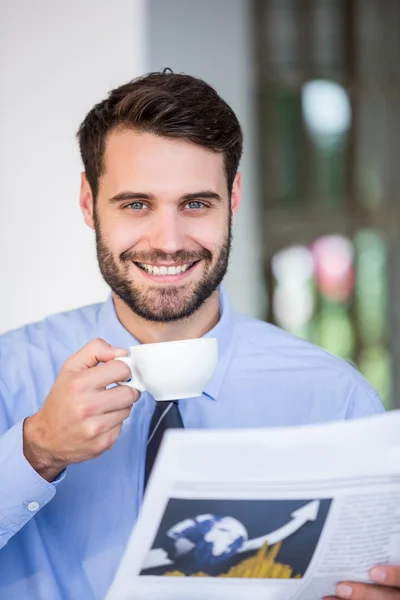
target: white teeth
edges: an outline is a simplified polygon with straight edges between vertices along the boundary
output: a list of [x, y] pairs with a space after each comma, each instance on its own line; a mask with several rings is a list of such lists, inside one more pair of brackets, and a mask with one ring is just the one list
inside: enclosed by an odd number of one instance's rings
[[160, 267], [147, 264], [138, 263], [141, 268], [150, 274], [158, 276], [174, 275], [183, 273], [191, 267], [193, 263], [189, 264], [174, 266], [166, 267], [168, 266], [160, 266]]

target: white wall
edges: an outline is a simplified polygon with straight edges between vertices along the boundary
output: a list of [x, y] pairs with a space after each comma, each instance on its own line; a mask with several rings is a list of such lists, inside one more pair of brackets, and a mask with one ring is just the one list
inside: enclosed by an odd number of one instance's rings
[[255, 162], [256, 144], [256, 127], [252, 93], [254, 86], [249, 0], [148, 0], [146, 21], [150, 71], [169, 67], [178, 72], [182, 72], [201, 77], [214, 86], [220, 94], [234, 109], [244, 129], [245, 149], [240, 169], [243, 177], [243, 202], [234, 231], [233, 250], [226, 283], [235, 308], [252, 316], [263, 316], [265, 307], [265, 290], [261, 271], [258, 199], [258, 191]]
[[81, 166], [75, 134], [79, 124], [93, 104], [102, 99], [110, 89], [144, 72], [144, 0], [73, 0], [66, 2], [51, 0], [1, 0], [0, 5], [0, 327], [1, 332], [52, 313], [104, 299], [108, 291], [97, 270], [93, 234], [83, 223], [78, 204], [79, 178]]

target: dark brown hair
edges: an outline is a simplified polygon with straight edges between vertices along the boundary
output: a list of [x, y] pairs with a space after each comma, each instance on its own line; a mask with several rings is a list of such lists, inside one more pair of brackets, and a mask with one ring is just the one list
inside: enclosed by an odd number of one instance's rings
[[104, 172], [104, 154], [107, 135], [113, 130], [121, 128], [128, 128], [169, 138], [177, 138], [189, 141], [215, 152], [223, 153], [229, 193], [231, 193], [234, 179], [241, 158], [243, 142], [241, 127], [234, 112], [209, 84], [200, 79], [188, 75], [173, 73], [169, 68], [163, 71], [151, 73], [133, 80], [111, 91], [106, 99], [94, 106], [81, 124], [77, 135], [82, 159], [88, 181], [95, 200], [97, 196], [99, 178]]

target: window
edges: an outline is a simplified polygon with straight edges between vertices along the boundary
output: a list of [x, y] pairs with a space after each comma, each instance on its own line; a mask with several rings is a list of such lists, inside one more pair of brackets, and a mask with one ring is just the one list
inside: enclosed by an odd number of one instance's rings
[[396, 367], [400, 361], [400, 228], [400, 169], [397, 164], [400, 153], [400, 72], [397, 66], [400, 58], [400, 0], [263, 0], [253, 0], [259, 139], [259, 161], [263, 213], [265, 276], [270, 300], [267, 319], [321, 346], [353, 363], [379, 391], [387, 407], [400, 407], [400, 376]]

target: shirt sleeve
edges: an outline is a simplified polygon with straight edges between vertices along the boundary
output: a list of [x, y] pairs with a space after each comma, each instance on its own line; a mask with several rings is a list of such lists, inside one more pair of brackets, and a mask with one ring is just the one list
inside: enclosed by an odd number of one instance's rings
[[0, 503], [0, 550], [12, 536], [16, 533], [42, 508], [53, 498], [56, 492], [56, 487], [65, 476], [65, 471], [53, 482], [49, 483], [38, 474], [26, 459], [23, 453], [23, 440], [22, 436], [23, 420], [17, 423], [0, 436], [0, 480], [1, 484]]
[[351, 397], [346, 415], [346, 419], [355, 419], [369, 416], [385, 412], [385, 408], [379, 395], [371, 386], [365, 382], [365, 386], [357, 386]]

